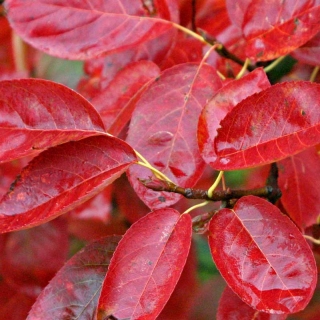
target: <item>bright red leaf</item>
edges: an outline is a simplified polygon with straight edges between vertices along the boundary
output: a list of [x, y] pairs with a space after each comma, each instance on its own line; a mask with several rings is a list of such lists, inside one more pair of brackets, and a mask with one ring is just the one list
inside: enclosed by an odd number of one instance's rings
[[100, 134], [104, 131], [103, 123], [99, 115], [92, 105], [81, 96], [72, 90], [62, 85], [50, 81], [38, 79], [22, 79], [16, 80], [0, 81], [0, 162], [7, 162], [17, 158], [38, 153], [43, 150], [56, 145], [64, 143], [71, 140], [77, 140], [85, 138], [89, 136]]
[[320, 172], [319, 168], [320, 160], [320, 156], [315, 147], [298, 154], [287, 158], [278, 163], [279, 173], [279, 186], [282, 192], [281, 202], [286, 211], [295, 222], [302, 230], [311, 225], [316, 224], [318, 216], [320, 216], [320, 199], [319, 195], [320, 185]]
[[227, 115], [220, 123], [221, 127], [218, 131], [218, 135], [215, 139], [213, 148], [217, 155], [216, 161], [210, 163], [213, 168], [220, 170], [231, 170], [252, 167], [277, 161], [302, 151], [320, 142], [320, 85], [315, 83], [299, 81], [300, 82], [290, 82], [277, 84], [257, 94], [253, 95], [242, 101], [235, 107]]
[[[130, 123], [127, 141], [138, 151], [155, 167], [164, 173], [178, 185], [192, 187], [200, 177], [204, 168], [204, 163], [199, 152], [196, 138], [197, 120], [202, 108], [206, 103], [221, 86], [221, 81], [217, 74], [215, 69], [205, 64], [188, 63], [175, 66], [162, 72], [159, 78], [155, 79], [149, 86], [138, 101]], [[181, 197], [176, 194], [161, 192], [155, 192], [143, 186], [138, 179], [148, 179], [152, 174], [149, 170], [139, 166], [133, 166], [129, 171], [129, 179], [138, 195], [151, 208], [166, 207], [178, 201]]]
[[160, 70], [157, 65], [156, 65], [150, 61], [139, 61], [128, 65], [118, 72], [117, 74], [106, 88], [98, 95], [91, 100], [91, 102], [95, 107], [101, 116], [104, 122], [107, 131], [114, 135], [118, 135], [130, 119], [133, 111], [133, 106], [130, 105], [129, 101], [138, 91], [143, 85], [160, 74]]
[[312, 296], [316, 285], [317, 277], [316, 264], [311, 250], [303, 236], [290, 219], [281, 213], [279, 209], [264, 199], [252, 196], [247, 196], [239, 199], [233, 209], [222, 209], [210, 220], [209, 231], [209, 243], [212, 255], [217, 267], [228, 284], [241, 298], [245, 302], [259, 311], [270, 313], [293, 313], [305, 308]]
[[44, 319], [48, 320], [67, 319], [93, 319], [96, 311], [96, 307], [104, 278], [108, 269], [109, 263], [115, 249], [121, 237], [119, 236], [110, 236], [95, 241], [86, 246], [69, 260], [50, 282], [48, 286], [44, 289], [33, 306], [27, 318], [29, 320]]
[[230, 82], [221, 88], [204, 108], [201, 113], [198, 124], [198, 143], [201, 154], [205, 161], [210, 164], [216, 160], [217, 156], [213, 147], [215, 138], [221, 121], [240, 101], [255, 93], [262, 91], [270, 86], [267, 76], [263, 69], [259, 68], [238, 80], [235, 80]]
[[258, 311], [254, 309], [245, 303], [227, 286], [224, 291], [221, 297], [217, 314], [217, 320], [239, 319], [254, 320], [283, 320], [287, 318], [287, 314], [272, 314]]
[[93, 0], [87, 1], [67, 0], [29, 0], [26, 8], [25, 0], [7, 0], [5, 4], [8, 11], [8, 18], [13, 28], [26, 42], [47, 53], [61, 58], [78, 59], [89, 59], [116, 50], [129, 49], [143, 44], [168, 32], [172, 37], [172, 26], [166, 19], [173, 18], [169, 13], [172, 5], [163, 0], [158, 2], [156, 7], [152, 2], [151, 7], [144, 6], [142, 1], [134, 0], [128, 2], [123, 0], [113, 1], [105, 1]]
[[71, 142], [46, 150], [33, 160], [21, 173], [11, 187], [9, 192], [0, 200], [0, 233], [27, 228], [38, 225], [72, 209], [100, 192], [122, 174], [136, 159], [135, 154], [131, 147], [119, 139], [109, 136], [97, 136], [88, 138], [75, 142]]
[[227, 0], [227, 7], [231, 21], [240, 27], [247, 41], [247, 46], [246, 53], [249, 58], [260, 61], [271, 60], [280, 56], [288, 54], [308, 41], [320, 30], [320, 22], [319, 18], [320, 12], [320, 1], [298, 0], [291, 1], [273, 0], [272, 2], [264, 0], [242, 0], [235, 3], [231, 0]]
[[191, 219], [190, 215], [180, 215], [175, 209], [160, 209], [150, 213], [132, 225], [120, 242], [113, 256], [102, 290], [98, 307], [98, 320], [105, 319], [112, 316], [116, 318], [143, 319], [155, 319], [167, 302], [177, 283], [187, 259], [191, 242], [191, 236], [192, 232]]

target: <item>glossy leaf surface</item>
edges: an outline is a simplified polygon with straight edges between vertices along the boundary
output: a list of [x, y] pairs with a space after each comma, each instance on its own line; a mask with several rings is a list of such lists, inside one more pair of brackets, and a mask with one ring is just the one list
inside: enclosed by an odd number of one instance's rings
[[302, 151], [320, 142], [320, 104], [319, 100], [320, 90], [320, 84], [298, 81], [277, 84], [257, 94], [251, 96], [239, 103], [220, 123], [221, 127], [214, 142], [215, 151], [218, 157], [211, 165], [216, 169], [223, 170], [229, 170], [252, 167], [277, 161]]
[[94, 241], [85, 247], [69, 260], [50, 282], [48, 286], [44, 289], [33, 306], [27, 319], [29, 320], [44, 319], [52, 320], [65, 319], [93, 319], [102, 285], [104, 279], [109, 266], [110, 260], [121, 237], [119, 236], [110, 236]]
[[232, 81], [222, 87], [204, 108], [201, 113], [198, 124], [198, 129], [197, 133], [198, 137], [198, 143], [201, 154], [204, 160], [209, 164], [215, 161], [217, 157], [214, 148], [214, 140], [217, 135], [217, 131], [221, 121], [233, 108], [237, 104], [244, 99], [253, 94], [261, 91], [271, 86], [263, 69], [260, 68], [237, 80]]
[[92, 105], [81, 96], [72, 90], [62, 85], [45, 80], [35, 79], [22, 79], [16, 80], [0, 81], [0, 162], [6, 162], [18, 158], [38, 153], [40, 151], [56, 145], [64, 143], [71, 140], [77, 140], [85, 138], [89, 136], [100, 134], [104, 131], [104, 125], [99, 115]]
[[[221, 82], [214, 68], [205, 64], [187, 63], [165, 70], [157, 79], [153, 81], [143, 94], [137, 104], [130, 123], [127, 141], [153, 165], [180, 186], [192, 187], [200, 177], [204, 167], [204, 163], [199, 152], [196, 137], [197, 121], [202, 108], [206, 103], [221, 86]], [[157, 208], [169, 206], [180, 199], [179, 195], [153, 191], [144, 187], [137, 178], [148, 179], [151, 174], [150, 170], [137, 166], [132, 166], [129, 171], [129, 179], [138, 195], [151, 208]]]
[[233, 1], [227, 0], [227, 4], [228, 10], [231, 20], [240, 27], [247, 41], [247, 47], [246, 52], [248, 57], [255, 60], [271, 60], [289, 53], [302, 45], [312, 38], [320, 29], [320, 22], [319, 18], [320, 10], [320, 1], [297, 0], [289, 1], [275, 0], [271, 2], [263, 0], [247, 0], [237, 1], [236, 5]]
[[279, 209], [264, 199], [252, 196], [247, 196], [239, 199], [233, 209], [222, 209], [210, 220], [209, 231], [209, 243], [212, 255], [217, 267], [228, 284], [241, 298], [245, 302], [255, 309], [269, 313], [293, 313], [305, 308], [312, 296], [317, 280], [316, 266], [312, 252], [304, 237], [290, 219], [282, 214]]
[[224, 291], [221, 297], [219, 302], [219, 306], [216, 319], [219, 320], [244, 319], [249, 320], [283, 320], [287, 318], [287, 314], [272, 314], [258, 311], [254, 309], [245, 303], [227, 286]]
[[191, 217], [187, 215], [180, 215], [175, 209], [159, 209], [150, 213], [131, 226], [120, 242], [113, 256], [102, 290], [98, 307], [98, 320], [102, 320], [111, 316], [122, 319], [155, 319], [167, 302], [177, 283], [187, 259], [191, 242]]
[[12, 185], [9, 191], [0, 202], [0, 233], [31, 227], [52, 219], [70, 210], [89, 199], [101, 191], [127, 170], [128, 166], [135, 161], [135, 154], [131, 147], [119, 139], [109, 136], [98, 136], [88, 138], [75, 142], [71, 142], [46, 150], [33, 160], [28, 166], [24, 168], [21, 174]]
[[14, 30], [27, 42], [47, 53], [61, 58], [78, 59], [89, 59], [114, 50], [128, 49], [142, 44], [147, 41], [160, 36], [172, 29], [171, 24], [159, 18], [170, 19], [169, 14], [160, 14], [169, 12], [168, 6], [165, 1], [160, 1], [159, 7], [146, 8], [141, 1], [135, 0], [128, 2], [123, 0], [115, 1], [105, 1], [93, 0], [87, 1], [67, 0], [28, 0], [28, 10], [24, 10], [27, 3], [23, 0], [7, 0], [6, 4], [9, 19]]
[[281, 202], [289, 215], [302, 230], [311, 225], [316, 224], [318, 216], [320, 216], [319, 208], [320, 204], [319, 189], [320, 191], [320, 172], [319, 168], [320, 160], [320, 156], [316, 149], [317, 148], [311, 148], [294, 156], [289, 157], [283, 160], [278, 163], [279, 173], [279, 187], [281, 188], [282, 192]]

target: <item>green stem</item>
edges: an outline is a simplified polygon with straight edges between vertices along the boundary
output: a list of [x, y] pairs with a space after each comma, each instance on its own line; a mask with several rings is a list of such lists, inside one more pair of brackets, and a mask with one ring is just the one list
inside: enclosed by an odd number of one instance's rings
[[283, 60], [287, 57], [286, 56], [282, 56], [278, 58], [269, 65], [268, 66], [264, 68], [264, 70], [267, 74], [269, 72], [274, 68]]

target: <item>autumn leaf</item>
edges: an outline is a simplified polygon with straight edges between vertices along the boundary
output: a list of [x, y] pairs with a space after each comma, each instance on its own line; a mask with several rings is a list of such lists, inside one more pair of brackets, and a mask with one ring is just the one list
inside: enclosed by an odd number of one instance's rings
[[236, 5], [233, 1], [227, 0], [227, 5], [228, 11], [231, 21], [237, 25], [242, 31], [247, 41], [246, 55], [251, 59], [261, 61], [271, 60], [287, 54], [304, 44], [314, 36], [315, 36], [320, 29], [320, 22], [319, 18], [320, 10], [320, 1], [309, 1], [305, 0], [293, 1], [274, 0], [271, 6], [268, 1], [262, 0], [245, 0], [237, 1]]
[[187, 259], [191, 242], [191, 217], [187, 215], [180, 215], [175, 209], [167, 208], [153, 211], [132, 225], [123, 237], [118, 246], [111, 261], [107, 275], [104, 282], [98, 306], [98, 320], [108, 317], [151, 320], [156, 318], [168, 300], [178, 281]]
[[47, 53], [61, 58], [76, 59], [90, 59], [117, 50], [129, 49], [143, 44], [166, 33], [173, 39], [175, 33], [170, 22], [164, 19], [176, 19], [174, 15], [174, 4], [169, 4], [163, 0], [157, 2], [158, 6], [145, 7], [141, 1], [135, 0], [128, 2], [122, 0], [109, 2], [94, 0], [87, 1], [67, 0], [29, 0], [26, 4], [25, 0], [7, 0], [5, 4], [8, 12], [8, 17], [12, 27], [26, 42]]
[[[206, 64], [188, 63], [175, 66], [162, 72], [160, 76], [150, 83], [148, 87], [137, 102], [130, 124], [128, 136], [126, 141], [139, 152], [156, 168], [165, 174], [178, 185], [192, 187], [199, 179], [204, 168], [204, 163], [198, 149], [196, 134], [198, 118], [202, 108], [206, 103], [221, 86], [221, 82], [214, 68]], [[181, 197], [175, 194], [162, 192], [155, 192], [143, 186], [138, 179], [148, 179], [152, 174], [150, 170], [137, 166], [132, 166], [128, 172], [129, 179], [139, 197], [152, 209], [166, 207], [178, 201]]]
[[29, 320], [45, 319], [49, 320], [66, 319], [93, 319], [95, 314], [96, 308], [103, 281], [109, 266], [110, 260], [121, 236], [108, 236], [95, 241], [89, 244], [76, 254], [64, 265], [41, 293], [32, 307], [27, 318]]
[[79, 140], [90, 136], [102, 134], [105, 131], [103, 123], [98, 113], [91, 104], [76, 92], [62, 85], [50, 81], [38, 79], [22, 79], [16, 80], [0, 81], [0, 163], [35, 154], [50, 147], [64, 143], [73, 140]]
[[320, 107], [319, 103], [320, 85], [315, 83], [299, 81], [277, 84], [240, 102], [237, 106], [233, 108], [221, 122], [221, 126], [213, 144], [218, 158], [210, 164], [214, 168], [218, 170], [230, 170], [247, 168], [266, 164], [283, 159], [289, 156], [294, 155], [320, 142]]
[[286, 313], [293, 313], [305, 308], [312, 296], [316, 285], [317, 277], [317, 271], [314, 257], [310, 248], [300, 231], [291, 221], [288, 217], [284, 216], [277, 207], [265, 200], [254, 196], [247, 196], [240, 198], [233, 209], [222, 209], [210, 220], [209, 231], [209, 244], [213, 258], [219, 271], [233, 291], [240, 296], [243, 301], [258, 311], [277, 314]]
[[217, 92], [209, 102], [202, 110], [198, 123], [197, 135], [199, 148], [202, 156], [206, 163], [211, 164], [216, 160], [217, 156], [213, 147], [214, 141], [218, 133], [217, 131], [220, 125], [221, 120], [241, 101], [253, 94], [261, 91], [271, 86], [265, 73], [262, 68], [259, 68], [238, 80], [233, 80], [226, 84], [220, 89]]
[[71, 142], [46, 150], [30, 162], [28, 166], [23, 169], [20, 175], [12, 185], [10, 191], [0, 200], [0, 233], [27, 228], [41, 224], [58, 216], [70, 210], [94, 196], [121, 175], [136, 159], [135, 154], [131, 147], [119, 139], [107, 135], [87, 138], [76, 142]]
[[286, 158], [278, 163], [279, 173], [279, 187], [281, 188], [282, 192], [281, 202], [286, 211], [296, 224], [303, 230], [307, 227], [317, 223], [317, 219], [320, 214], [319, 210], [320, 204], [319, 192], [320, 188], [320, 173], [319, 169], [320, 157], [315, 147], [313, 147], [293, 156]]

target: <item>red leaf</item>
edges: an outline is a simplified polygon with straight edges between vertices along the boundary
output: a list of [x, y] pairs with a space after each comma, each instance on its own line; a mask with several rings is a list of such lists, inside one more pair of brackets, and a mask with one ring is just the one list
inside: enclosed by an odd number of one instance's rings
[[252, 308], [241, 300], [227, 285], [221, 297], [217, 314], [217, 320], [239, 319], [254, 320], [283, 320], [287, 318], [287, 314], [272, 314], [258, 311]]
[[30, 297], [36, 298], [43, 287], [45, 287], [58, 270], [62, 267], [67, 257], [69, 247], [66, 221], [59, 219], [55, 220], [32, 229], [13, 232], [2, 236], [1, 261], [0, 260], [1, 274], [4, 278], [17, 292], [26, 294]]
[[204, 160], [209, 164], [214, 163], [217, 157], [214, 147], [214, 139], [216, 138], [218, 129], [221, 121], [233, 108], [237, 104], [244, 99], [253, 94], [261, 91], [271, 86], [263, 69], [259, 68], [240, 79], [228, 83], [219, 90], [201, 112], [198, 124], [198, 143], [201, 154]]
[[172, 25], [167, 21], [158, 18], [167, 19], [171, 17], [167, 14], [171, 7], [164, 1], [158, 1], [159, 5], [148, 10], [141, 1], [133, 0], [129, 2], [121, 0], [108, 2], [97, 0], [84, 1], [70, 0], [29, 0], [27, 8], [24, 0], [7, 0], [6, 5], [8, 12], [8, 17], [13, 29], [27, 42], [39, 49], [57, 57], [73, 59], [90, 59], [111, 51], [127, 49], [141, 45], [150, 40], [172, 31]]
[[[120, 214], [125, 217], [126, 221], [132, 224], [150, 212], [150, 210], [142, 201], [137, 195], [128, 181], [126, 176], [124, 175], [117, 180], [112, 184], [113, 190], [113, 196], [116, 201]], [[127, 195], [124, 197], [123, 195]], [[130, 199], [130, 201], [127, 200]]]
[[301, 47], [295, 50], [291, 55], [300, 62], [308, 64], [315, 66], [318, 66], [320, 63], [320, 31], [319, 33], [304, 45]]
[[27, 319], [29, 320], [44, 319], [48, 320], [67, 319], [93, 319], [95, 313], [99, 295], [105, 275], [107, 271], [112, 255], [121, 237], [119, 236], [109, 236], [93, 242], [85, 247], [69, 260], [50, 282], [48, 286], [44, 289], [33, 306]]
[[270, 60], [286, 54], [301, 46], [313, 37], [320, 29], [320, 22], [319, 18], [320, 10], [319, 1], [309, 1], [305, 0], [291, 1], [274, 0], [270, 6], [270, 2], [263, 0], [247, 0], [237, 1], [236, 5], [233, 1], [228, 0], [227, 3], [228, 10], [231, 20], [241, 28], [244, 35], [247, 40], [247, 47], [246, 51], [247, 55], [250, 59], [263, 60]]
[[114, 135], [118, 135], [130, 119], [133, 111], [133, 106], [130, 105], [129, 101], [145, 83], [159, 75], [160, 71], [156, 65], [150, 61], [139, 61], [128, 65], [118, 72], [117, 74], [106, 88], [97, 96], [92, 99], [91, 102], [95, 107], [101, 116], [108, 132]]
[[197, 263], [195, 251], [193, 247], [191, 247], [188, 258], [185, 265], [180, 278], [171, 296], [164, 308], [157, 318], [157, 320], [167, 320], [171, 319], [178, 320], [183, 320], [188, 319], [193, 300], [198, 288], [197, 277]]
[[36, 299], [25, 294], [20, 293], [14, 290], [6, 283], [1, 281], [0, 284], [0, 318], [3, 319], [9, 320], [26, 319], [29, 311]]
[[223, 279], [219, 273], [218, 273], [211, 276], [210, 279], [202, 284], [199, 291], [196, 294], [194, 298], [194, 304], [189, 315], [188, 320], [199, 319], [199, 320], [216, 319], [216, 316], [218, 308], [218, 303], [222, 293], [226, 285], [225, 281]]
[[0, 164], [0, 198], [1, 198], [6, 194], [12, 183], [16, 178], [17, 176], [21, 171], [32, 159], [32, 157], [29, 157], [25, 158], [17, 159], [13, 161]]
[[[174, 66], [174, 65], [191, 62], [201, 62], [203, 55], [203, 45], [198, 39], [190, 38], [183, 38], [182, 36], [178, 40], [176, 44], [172, 49], [168, 57], [161, 64], [161, 69], [163, 70]], [[192, 48], [192, 50], [189, 49]]]
[[310, 148], [303, 152], [296, 155], [280, 161], [278, 165], [279, 171], [279, 186], [282, 191], [281, 203], [289, 215], [302, 230], [309, 226], [316, 223], [317, 219], [320, 214], [319, 210], [320, 204], [319, 192], [320, 188], [320, 156], [315, 148]]
[[180, 215], [175, 209], [160, 209], [150, 213], [135, 223], [123, 237], [113, 256], [102, 290], [98, 307], [98, 320], [102, 320], [112, 315], [116, 318], [145, 319], [155, 319], [168, 300], [178, 281], [186, 261], [190, 249], [192, 229], [190, 215]]
[[247, 196], [240, 199], [233, 209], [221, 209], [212, 219], [209, 226], [209, 243], [212, 255], [217, 267], [229, 285], [241, 298], [245, 302], [255, 309], [269, 313], [293, 313], [303, 309], [311, 299], [316, 283], [317, 278], [315, 261], [311, 250], [305, 239], [296, 226], [273, 205], [265, 200], [254, 196]]
[[111, 217], [112, 208], [111, 189], [112, 186], [110, 185], [101, 192], [86, 202], [78, 206], [73, 210], [69, 212], [69, 218], [77, 220], [94, 220], [103, 224], [107, 224], [110, 221]]
[[[204, 164], [198, 149], [196, 134], [197, 120], [202, 108], [205, 104], [221, 86], [221, 81], [213, 68], [205, 64], [189, 63], [175, 66], [162, 72], [161, 76], [151, 83], [137, 103], [130, 125], [127, 141], [138, 151], [154, 166], [179, 185], [192, 187], [200, 177], [204, 168]], [[168, 206], [178, 201], [182, 196], [176, 194], [161, 192], [155, 192], [144, 187], [136, 178], [147, 179], [151, 174], [150, 170], [134, 165], [129, 171], [129, 179], [138, 195], [152, 209]]]
[[101, 118], [91, 104], [78, 94], [72, 90], [62, 85], [50, 81], [37, 79], [23, 79], [19, 80], [0, 81], [0, 94], [1, 98], [0, 105], [0, 162], [5, 162], [28, 155], [36, 154], [40, 151], [56, 145], [64, 143], [71, 140], [78, 140], [90, 136], [100, 134], [104, 131], [104, 127]]
[[[0, 44], [1, 42], [0, 51], [0, 70], [1, 68], [0, 77], [2, 77], [4, 73], [5, 74], [9, 74], [15, 70], [13, 53], [11, 49], [12, 44], [11, 41], [12, 35], [12, 31], [6, 18], [7, 17], [1, 16], [0, 19]], [[0, 10], [2, 16], [3, 12], [0, 6]]]
[[12, 185], [10, 191], [0, 200], [0, 233], [27, 228], [41, 224], [58, 216], [70, 210], [89, 199], [101, 191], [127, 170], [128, 166], [135, 161], [135, 154], [131, 147], [119, 139], [109, 136], [98, 136], [88, 138], [75, 142], [71, 142], [46, 150], [33, 160], [28, 166], [24, 168], [21, 174]]
[[230, 170], [257, 166], [280, 160], [304, 150], [320, 142], [320, 104], [319, 100], [320, 92], [320, 84], [300, 81], [277, 84], [257, 94], [251, 96], [239, 103], [220, 123], [221, 127], [215, 140], [215, 150], [218, 157], [215, 162], [210, 163], [216, 170]]

